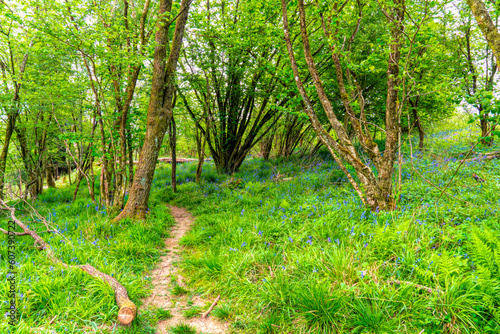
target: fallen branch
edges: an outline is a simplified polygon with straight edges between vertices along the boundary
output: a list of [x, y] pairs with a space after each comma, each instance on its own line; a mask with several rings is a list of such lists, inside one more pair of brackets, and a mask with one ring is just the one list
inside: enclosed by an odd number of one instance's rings
[[476, 181], [482, 183], [486, 181], [477, 175], [478, 174], [473, 173], [472, 176]]
[[206, 318], [213, 309], [217, 304], [220, 299], [220, 295], [219, 294], [208, 310], [204, 313], [203, 313], [201, 317], [204, 318]]
[[296, 177], [290, 177], [286, 178], [283, 178], [282, 181], [289, 181], [294, 179]]
[[471, 162], [476, 161], [489, 160], [493, 159], [500, 158], [500, 152], [491, 152], [493, 153], [488, 153], [475, 158], [465, 159], [461, 160], [461, 162]]
[[126, 325], [131, 323], [135, 317], [137, 312], [137, 307], [129, 298], [126, 289], [114, 278], [106, 274], [101, 272], [89, 264], [83, 265], [69, 265], [63, 262], [55, 256], [49, 244], [48, 244], [35, 232], [30, 229], [15, 216], [15, 208], [9, 206], [2, 200], [0, 200], [0, 209], [2, 210], [9, 211], [11, 219], [24, 231], [23, 235], [30, 235], [35, 241], [35, 245], [39, 245], [39, 249], [44, 250], [49, 258], [54, 262], [60, 264], [66, 268], [80, 268], [91, 276], [100, 278], [109, 283], [115, 292], [115, 298], [119, 309], [118, 316], [118, 320], [121, 324]]
[[434, 292], [441, 292], [441, 291], [437, 289], [435, 290], [429, 287], [418, 284], [412, 282], [396, 280], [392, 280], [387, 282], [392, 285], [395, 285], [393, 284], [400, 285], [405, 284], [412, 285], [417, 288], [425, 291], [432, 294]]
[[[0, 232], [4, 234], [10, 235], [21, 236], [30, 235], [29, 233], [23, 232], [14, 232], [10, 231], [10, 232], [5, 230], [1, 228], [0, 227]], [[55, 233], [58, 231], [54, 231], [49, 230], [40, 232], [41, 233]]]

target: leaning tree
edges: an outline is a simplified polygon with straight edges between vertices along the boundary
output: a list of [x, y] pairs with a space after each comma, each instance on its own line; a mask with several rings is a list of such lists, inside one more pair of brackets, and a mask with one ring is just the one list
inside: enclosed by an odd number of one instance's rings
[[[150, 192], [156, 166], [163, 139], [173, 115], [173, 99], [175, 86], [174, 81], [176, 73], [177, 64], [180, 54], [185, 26], [187, 21], [191, 0], [182, 0], [177, 13], [172, 11], [172, 0], [160, 0], [159, 17], [156, 28], [153, 71], [150, 97], [147, 114], [147, 128], [137, 167], [129, 194], [129, 198], [123, 210], [114, 220], [118, 221], [128, 217], [144, 218], [147, 212]], [[175, 21], [176, 23], [171, 42], [170, 40], [169, 27]]]
[[[392, 180], [400, 139], [400, 122], [402, 110], [406, 97], [406, 77], [403, 68], [408, 59], [420, 26], [429, 19], [432, 4], [428, 1], [417, 1], [409, 5], [404, 0], [388, 1], [317, 1], [306, 6], [303, 0], [297, 1], [298, 19], [293, 16], [290, 24], [288, 12], [296, 12], [294, 3], [281, 0], [281, 5], [285, 40], [295, 82], [314, 130], [345, 174], [362, 201], [373, 210], [389, 210], [394, 208], [395, 204], [393, 193]], [[386, 68], [384, 75], [386, 82], [385, 90], [384, 123], [380, 129], [385, 135], [385, 150], [380, 149], [370, 135], [369, 126], [378, 126], [369, 122], [370, 114], [365, 108], [363, 77], [368, 73], [382, 67]], [[311, 51], [317, 42], [327, 41], [334, 66], [335, 81], [344, 111], [342, 116], [337, 115], [331, 91], [326, 89], [325, 78], [317, 69], [317, 60]], [[356, 43], [357, 36], [368, 32], [372, 22], [382, 21], [386, 22], [385, 29], [378, 31], [377, 43]], [[318, 118], [320, 107], [326, 114], [335, 135], [330, 135]], [[302, 46], [299, 50], [291, 37], [298, 28], [300, 32]], [[312, 76], [314, 89], [303, 83], [304, 72]], [[313, 95], [317, 95], [321, 106], [314, 106], [311, 101]], [[347, 123], [351, 125], [354, 136], [350, 137], [347, 131]], [[410, 20], [405, 13], [411, 12]], [[304, 70], [303, 63], [307, 65]]]

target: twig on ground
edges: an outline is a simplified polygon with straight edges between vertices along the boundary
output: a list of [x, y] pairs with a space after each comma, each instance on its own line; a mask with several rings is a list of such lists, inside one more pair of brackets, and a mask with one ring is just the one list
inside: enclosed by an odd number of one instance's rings
[[217, 304], [220, 299], [221, 296], [219, 294], [217, 297], [210, 307], [206, 312], [202, 314], [202, 318], [206, 318], [213, 309]]
[[406, 284], [411, 285], [419, 289], [420, 289], [424, 290], [429, 293], [437, 292], [441, 292], [442, 291], [437, 289], [435, 290], [429, 287], [414, 283], [413, 282], [396, 280], [391, 280], [387, 282], [392, 285], [395, 285], [393, 284], [399, 285]]

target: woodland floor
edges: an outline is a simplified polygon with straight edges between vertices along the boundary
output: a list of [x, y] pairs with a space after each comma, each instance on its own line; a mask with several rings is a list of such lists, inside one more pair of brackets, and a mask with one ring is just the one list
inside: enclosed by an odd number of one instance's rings
[[166, 320], [162, 320], [158, 324], [157, 334], [162, 334], [167, 333], [170, 327], [182, 324], [188, 324], [194, 327], [198, 332], [215, 334], [222, 333], [226, 333], [228, 325], [221, 322], [209, 316], [205, 318], [199, 316], [189, 319], [185, 319], [182, 312], [190, 308], [189, 301], [193, 302], [191, 307], [199, 307], [204, 310], [205, 305], [210, 305], [211, 301], [205, 300], [198, 296], [190, 299], [184, 294], [176, 296], [172, 293], [173, 289], [177, 286], [185, 288], [184, 278], [178, 272], [177, 266], [182, 259], [181, 253], [183, 248], [179, 245], [179, 240], [189, 231], [194, 220], [194, 218], [186, 209], [170, 206], [171, 214], [176, 223], [170, 233], [170, 237], [165, 240], [165, 245], [166, 255], [162, 256], [158, 265], [151, 273], [153, 290], [151, 295], [145, 299], [143, 307], [154, 306], [164, 309], [169, 309], [171, 313], [172, 317]]

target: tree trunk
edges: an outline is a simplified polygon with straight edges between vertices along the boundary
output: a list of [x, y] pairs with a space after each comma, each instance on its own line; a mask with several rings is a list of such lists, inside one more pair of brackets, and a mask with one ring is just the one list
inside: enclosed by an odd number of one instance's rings
[[411, 106], [414, 120], [414, 126], [416, 126], [419, 134], [419, 146], [418, 146], [420, 151], [423, 151], [424, 147], [424, 145], [425, 133], [418, 114], [419, 97], [417, 95], [417, 97], [414, 103], [410, 98], [409, 102]]
[[202, 172], [202, 168], [204, 161], [205, 150], [206, 140], [206, 136], [200, 131], [199, 130], [197, 125], [195, 128], [195, 132], [197, 148], [197, 152], [198, 160], [196, 172], [196, 183], [199, 183], [201, 179]]
[[[3, 199], [3, 194], [8, 151], [13, 131], [14, 132], [16, 120], [19, 113], [19, 105], [20, 97], [19, 93], [21, 88], [21, 80], [25, 70], [28, 59], [28, 53], [25, 53], [19, 68], [18, 79], [13, 79], [14, 88], [14, 92], [12, 100], [12, 106], [7, 116], [7, 123], [2, 150], [0, 154], [0, 199]], [[10, 30], [7, 36], [7, 44], [10, 58], [12, 75], [16, 76], [14, 62], [15, 61], [13, 52], [10, 41]], [[29, 45], [28, 50], [33, 46], [35, 40], [32, 40]]]
[[145, 218], [147, 213], [151, 186], [162, 142], [172, 115], [172, 105], [176, 68], [182, 45], [182, 39], [187, 19], [190, 2], [189, 0], [182, 0], [176, 24], [170, 51], [167, 58], [168, 32], [169, 28], [168, 19], [165, 13], [171, 10], [171, 0], [161, 0], [159, 10], [160, 19], [157, 24], [156, 42], [150, 99], [148, 108], [146, 134], [128, 200], [123, 210], [114, 220], [115, 222], [128, 217]]
[[471, 10], [475, 17], [479, 27], [491, 48], [494, 54], [496, 59], [497, 66], [500, 70], [500, 34], [497, 28], [492, 20], [486, 7], [482, 0], [466, 0]]
[[134, 175], [134, 165], [133, 154], [132, 137], [130, 129], [128, 129], [127, 132], [127, 138], [128, 158], [128, 167], [129, 175], [127, 185], [127, 190], [131, 187]]
[[68, 160], [68, 156], [65, 156], [66, 162], [67, 162], [68, 170], [68, 177], [70, 186], [72, 185], [71, 172], [72, 174], [71, 168], [71, 164], [69, 158]]
[[493, 143], [493, 138], [491, 137], [490, 124], [489, 120], [488, 119], [488, 115], [483, 109], [483, 113], [479, 115], [481, 116], [480, 117], [481, 139], [480, 141], [482, 145], [491, 146]]
[[270, 135], [264, 138], [260, 141], [260, 152], [264, 160], [269, 160], [270, 155], [274, 138], [274, 134], [270, 134]]
[[4, 137], [3, 146], [2, 150], [0, 154], [0, 199], [4, 198], [3, 190], [4, 190], [5, 175], [7, 160], [8, 153], [10, 141], [14, 130], [15, 124], [16, 119], [18, 114], [17, 109], [8, 115], [7, 124]]
[[115, 178], [116, 182], [113, 201], [113, 208], [121, 210], [124, 206], [124, 201], [127, 184], [126, 176], [127, 164], [127, 143], [128, 121], [127, 123], [128, 114], [133, 97], [137, 80], [138, 78], [141, 67], [139, 66], [134, 68], [130, 76], [126, 92], [126, 98], [121, 107], [122, 108], [119, 120], [120, 149], [119, 154], [119, 161]]
[[175, 194], [177, 192], [176, 181], [176, 169], [177, 165], [176, 152], [176, 124], [173, 116], [172, 115], [169, 127], [169, 132], [171, 152], [171, 179], [172, 189]]
[[54, 169], [53, 165], [52, 160], [48, 159], [46, 167], [46, 172], [47, 184], [49, 188], [56, 188], [55, 180], [54, 175]]

